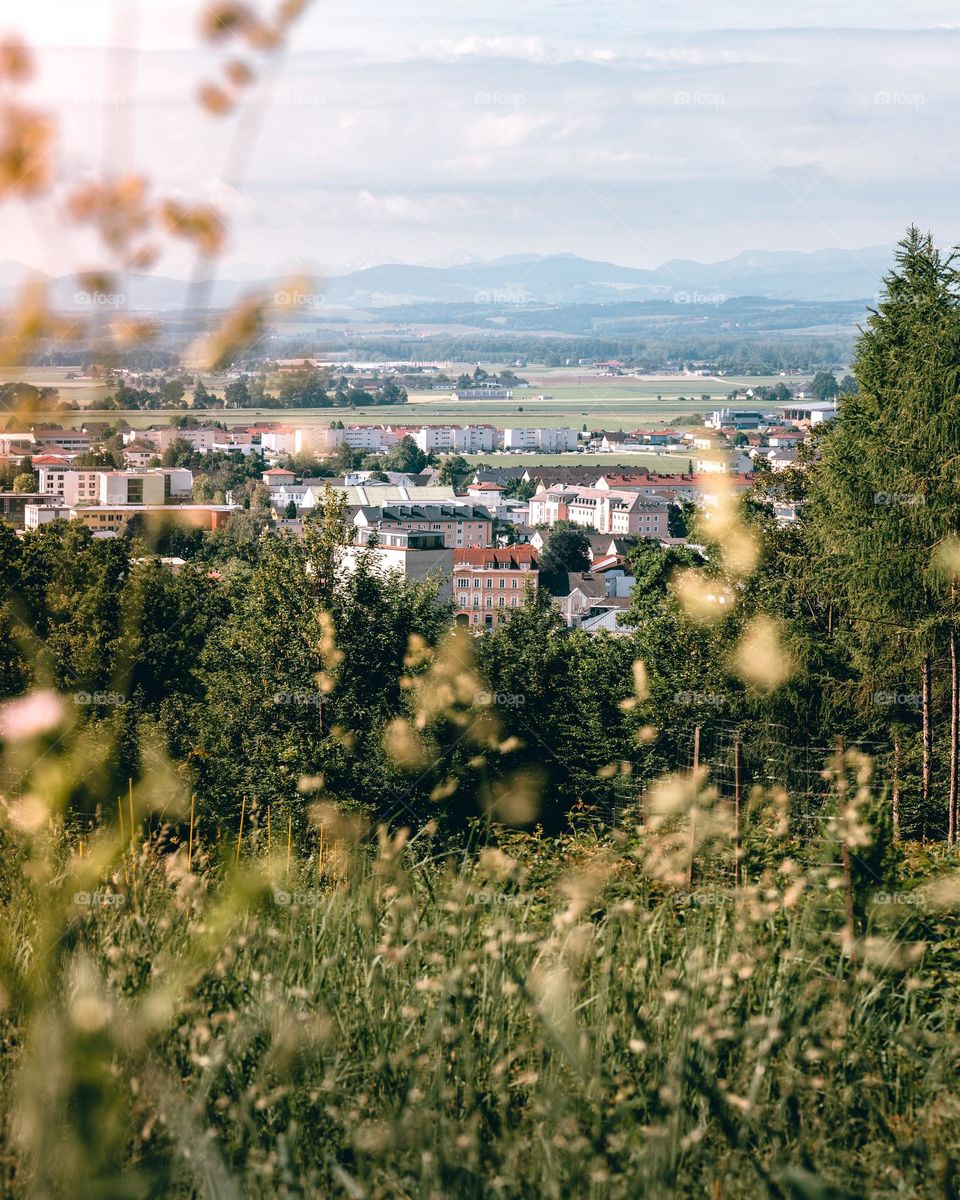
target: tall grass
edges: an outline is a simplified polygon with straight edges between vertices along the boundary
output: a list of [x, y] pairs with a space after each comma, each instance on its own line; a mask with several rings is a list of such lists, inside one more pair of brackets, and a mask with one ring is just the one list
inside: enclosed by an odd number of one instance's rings
[[765, 868], [737, 892], [712, 883], [680, 892], [649, 877], [649, 835], [632, 832], [551, 842], [523, 837], [470, 856], [441, 855], [428, 838], [380, 837], [377, 847], [329, 830], [322, 872], [315, 856], [287, 856], [251, 839], [237, 868], [233, 840], [216, 856], [201, 846], [193, 869], [161, 837], [125, 851], [107, 830], [86, 839], [83, 857], [63, 827], [19, 829], [8, 821], [3, 836], [2, 1192], [10, 1196], [702, 1197], [952, 1196], [958, 1154], [956, 937], [943, 884], [874, 898], [855, 940], [849, 939], [842, 873], [830, 865], [801, 872], [790, 860]]

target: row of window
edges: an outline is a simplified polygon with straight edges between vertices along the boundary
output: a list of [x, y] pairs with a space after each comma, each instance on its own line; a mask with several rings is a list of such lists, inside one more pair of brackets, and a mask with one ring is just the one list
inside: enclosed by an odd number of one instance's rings
[[[459, 599], [461, 608], [465, 608], [469, 607], [470, 598], [467, 593], [461, 593]], [[519, 597], [511, 596], [509, 607], [515, 608], [519, 606]], [[480, 596], [474, 593], [472, 607], [476, 609], [480, 607]], [[502, 608], [506, 607], [506, 597], [500, 596], [498, 599], [497, 607]], [[494, 607], [493, 602], [493, 597], [487, 597], [484, 606], [489, 609]]]
[[[462, 588], [471, 586], [471, 582], [469, 578], [462, 577], [457, 579], [457, 586]], [[518, 579], [514, 578], [511, 581], [511, 589], [519, 589], [520, 583]], [[474, 578], [472, 584], [473, 588], [481, 588], [481, 580], [478, 578]], [[493, 589], [493, 579], [489, 577], [486, 581], [486, 589]], [[506, 585], [505, 579], [500, 577], [498, 585], [500, 589], [504, 589]]]

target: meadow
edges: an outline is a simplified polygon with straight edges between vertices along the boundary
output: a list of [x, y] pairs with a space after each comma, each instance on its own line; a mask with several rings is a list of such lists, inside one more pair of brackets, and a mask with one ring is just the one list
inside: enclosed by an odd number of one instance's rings
[[[606, 835], [584, 829], [556, 839], [513, 834], [468, 853], [435, 844], [430, 829], [364, 838], [356, 821], [320, 811], [309, 843], [288, 844], [285, 825], [275, 819], [272, 840], [262, 812], [239, 839], [218, 843], [174, 826], [69, 831], [12, 809], [4, 818], [5, 933], [0, 947], [5, 983], [0, 1101], [8, 1139], [0, 1166], [4, 1195], [288, 1197], [712, 1197], [716, 1198], [952, 1197], [958, 1155], [956, 985], [959, 979], [953, 859], [914, 848], [888, 884], [853, 893], [834, 840], [797, 860], [790, 837], [772, 838], [735, 887], [723, 859], [701, 850], [695, 879], [674, 830], [630, 816]], [[847, 915], [851, 903], [862, 916], [855, 933]]]

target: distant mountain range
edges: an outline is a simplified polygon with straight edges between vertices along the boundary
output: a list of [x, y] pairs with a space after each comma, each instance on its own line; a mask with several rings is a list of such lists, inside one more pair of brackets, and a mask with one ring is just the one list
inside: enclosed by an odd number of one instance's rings
[[[317, 311], [336, 309], [361, 310], [422, 303], [497, 305], [607, 303], [658, 300], [684, 304], [712, 304], [728, 298], [751, 296], [779, 300], [818, 301], [873, 300], [892, 261], [892, 247], [876, 246], [858, 250], [824, 250], [813, 253], [750, 251], [718, 264], [675, 259], [655, 269], [632, 268], [570, 255], [513, 255], [488, 262], [474, 261], [445, 266], [382, 264], [326, 276], [311, 287], [318, 296]], [[128, 311], [159, 311], [185, 307], [226, 307], [254, 289], [278, 289], [294, 271], [246, 264], [226, 270], [223, 276], [192, 288], [183, 280], [157, 275], [130, 275], [123, 280], [122, 299], [84, 297], [73, 276], [50, 280], [53, 300], [59, 309], [117, 306]], [[0, 262], [0, 298], [8, 302], [29, 270], [20, 263]]]

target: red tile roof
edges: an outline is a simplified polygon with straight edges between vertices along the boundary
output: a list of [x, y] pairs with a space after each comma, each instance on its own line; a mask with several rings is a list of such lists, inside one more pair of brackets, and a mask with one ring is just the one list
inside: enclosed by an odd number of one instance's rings
[[536, 569], [539, 565], [538, 553], [535, 547], [528, 545], [517, 545], [508, 547], [492, 548], [455, 548], [453, 555], [454, 565], [474, 566], [482, 568], [490, 563], [494, 569], [519, 570], [523, 564]]

